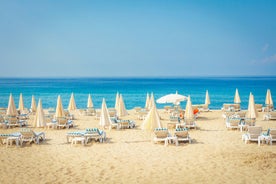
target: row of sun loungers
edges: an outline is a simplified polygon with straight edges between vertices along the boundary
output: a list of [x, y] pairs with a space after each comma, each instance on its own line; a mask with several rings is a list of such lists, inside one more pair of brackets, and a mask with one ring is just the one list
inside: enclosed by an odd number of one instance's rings
[[27, 124], [27, 120], [19, 118], [20, 117], [14, 116], [4, 116], [6, 117], [0, 116], [0, 125], [1, 125], [0, 127], [5, 128], [20, 127], [22, 127], [26, 125]]
[[[38, 144], [46, 139], [45, 134], [44, 132], [35, 132], [29, 128], [21, 128], [19, 132], [7, 134], [0, 134], [0, 143], [2, 144], [6, 144], [7, 146], [12, 145], [14, 141], [15, 142], [17, 146], [21, 146], [25, 143], [27, 142], [31, 143], [33, 142], [37, 144]], [[71, 142], [83, 140], [83, 143], [86, 144], [91, 140], [99, 141], [100, 142], [104, 142], [106, 139], [106, 134], [104, 131], [100, 130], [97, 128], [88, 128], [84, 131], [72, 132], [67, 133], [66, 138], [67, 136], [67, 142]]]
[[246, 143], [253, 141], [258, 142], [259, 147], [260, 145], [260, 143], [265, 141], [266, 143], [270, 143], [272, 146], [272, 142], [275, 141], [276, 141], [276, 129], [268, 129], [268, 131], [263, 133], [262, 131], [262, 127], [256, 126], [254, 127], [248, 127], [248, 131], [247, 133], [242, 135], [242, 140]]
[[[0, 143], [5, 144], [8, 146], [13, 144], [14, 141], [17, 146], [21, 146], [26, 142], [39, 144], [40, 142], [45, 140], [45, 132], [35, 132], [28, 128], [21, 128], [19, 132], [7, 134], [0, 134]], [[192, 141], [187, 128], [176, 128], [171, 134], [167, 128], [156, 128], [153, 133], [153, 142], [155, 143], [160, 142], [164, 142], [166, 146], [170, 143], [174, 143], [178, 146], [180, 141], [191, 143]], [[68, 132], [66, 135], [67, 141], [68, 143], [71, 142], [71, 144], [77, 143], [79, 141], [84, 145], [88, 144], [88, 142], [93, 140], [101, 142], [101, 143], [106, 141], [106, 132], [97, 128], [88, 128], [83, 131]], [[258, 146], [262, 142], [270, 143], [272, 145], [273, 141], [276, 141], [276, 129], [270, 129], [266, 132], [262, 132], [262, 127], [256, 126], [249, 126], [247, 131], [248, 132], [242, 135], [242, 140], [246, 143], [253, 141], [258, 142]]]
[[255, 126], [256, 120], [256, 119], [245, 118], [233, 117], [230, 117], [226, 118], [226, 127], [228, 130], [231, 129], [240, 129], [241, 131], [246, 130], [250, 126]]
[[246, 133], [242, 135], [242, 140], [246, 143], [248, 143], [252, 141], [258, 142], [258, 144], [259, 146], [262, 141], [262, 143], [264, 142], [272, 144], [273, 141], [276, 141], [276, 129], [268, 129], [268, 131], [266, 132], [262, 132], [262, 127], [258, 126], [256, 126], [256, 119], [245, 118], [241, 118], [237, 116], [229, 116], [231, 117], [227, 117], [225, 121], [227, 130], [228, 129], [240, 129], [240, 131], [247, 131]]
[[17, 146], [21, 145], [22, 147], [23, 143], [27, 142], [31, 143], [34, 142], [37, 144], [41, 143], [39, 142], [45, 140], [45, 133], [43, 132], [35, 132], [32, 130], [28, 128], [23, 128], [19, 130], [21, 131], [20, 132], [8, 134], [0, 134], [0, 141], [3, 145], [4, 144], [6, 143], [7, 147], [8, 145], [12, 145], [13, 142], [15, 142]]

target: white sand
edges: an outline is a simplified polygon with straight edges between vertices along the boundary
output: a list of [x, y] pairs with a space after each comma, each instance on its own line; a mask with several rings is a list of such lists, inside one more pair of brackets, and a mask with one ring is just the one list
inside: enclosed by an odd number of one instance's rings
[[[182, 143], [178, 146], [171, 144], [166, 147], [162, 144], [153, 144], [149, 133], [141, 130], [139, 125], [143, 122], [138, 120], [132, 109], [129, 116], [123, 118], [135, 120], [138, 126], [134, 129], [120, 130], [113, 129], [107, 132], [108, 139], [106, 143], [90, 142], [87, 146], [76, 145], [72, 146], [66, 142], [66, 133], [71, 131], [80, 130], [87, 128], [98, 127], [99, 120], [95, 120], [94, 116], [81, 116], [75, 114], [76, 118], [75, 122], [78, 126], [76, 128], [59, 130], [52, 129], [48, 130], [36, 128], [35, 131], [45, 131], [47, 140], [39, 145], [26, 143], [23, 147], [19, 148], [15, 146], [6, 147], [5, 145], [0, 145], [1, 164], [0, 169], [0, 183], [267, 183], [276, 183], [276, 142], [271, 146], [263, 143], [259, 148], [256, 142], [245, 144], [241, 139], [243, 132], [232, 130], [226, 130], [224, 121], [221, 115], [221, 111], [217, 111], [201, 113], [197, 122], [199, 130], [189, 130], [192, 140], [192, 144]], [[263, 114], [259, 112], [259, 117], [256, 124], [262, 126], [264, 131], [270, 128], [276, 128], [276, 121], [262, 121]], [[163, 110], [159, 110], [163, 124], [169, 123], [168, 116]], [[17, 132], [18, 128], [11, 129], [0, 129], [0, 133]]]

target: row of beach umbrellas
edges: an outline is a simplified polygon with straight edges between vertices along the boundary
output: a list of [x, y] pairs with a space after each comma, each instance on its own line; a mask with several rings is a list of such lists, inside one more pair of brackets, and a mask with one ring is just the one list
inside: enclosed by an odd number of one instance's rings
[[[24, 104], [23, 97], [22, 93], [20, 93], [18, 109], [16, 109], [14, 101], [12, 94], [10, 94], [8, 107], [10, 107], [12, 103], [13, 105], [14, 103], [14, 108], [10, 109], [8, 108], [8, 114], [6, 115], [17, 115], [17, 110], [24, 111], [25, 109]], [[75, 110], [77, 109], [74, 97], [74, 95], [72, 92], [70, 99], [68, 107], [68, 110]], [[37, 109], [36, 102], [34, 95], [32, 95], [31, 106], [30, 110], [33, 112], [36, 112]], [[93, 102], [90, 94], [88, 95], [87, 108], [93, 108]], [[58, 96], [58, 101], [61, 101], [60, 96]]]
[[[273, 102], [271, 93], [270, 89], [267, 89], [266, 97], [265, 100], [265, 104], [269, 106], [269, 105], [272, 106], [273, 106]], [[241, 103], [241, 100], [239, 94], [238, 89], [236, 89], [234, 99], [234, 103], [238, 103], [237, 104]]]
[[[176, 105], [178, 105], [180, 102], [188, 99], [186, 96], [178, 94], [178, 92], [174, 93], [176, 94], [172, 94], [166, 95], [160, 98], [155, 102], [160, 103], [172, 103]], [[127, 113], [122, 95], [117, 92], [116, 97], [115, 108], [118, 113], [118, 116], [123, 116], [127, 115]], [[72, 92], [70, 99], [68, 107], [68, 110], [76, 110], [77, 108], [74, 97], [74, 95]], [[273, 103], [272, 96], [269, 88], [267, 91], [265, 102], [266, 105], [270, 105], [273, 106]], [[145, 108], [149, 110], [152, 105], [152, 101], [150, 100], [153, 95], [153, 93], [152, 92], [151, 97], [147, 92]], [[19, 101], [18, 110], [23, 111], [24, 109], [24, 105], [23, 96], [21, 92], [20, 94]], [[238, 89], [236, 89], [234, 99], [234, 103], [238, 103], [237, 104], [241, 103], [241, 100], [239, 94]], [[88, 96], [87, 104], [87, 108], [93, 108], [93, 103], [92, 98], [90, 93]], [[36, 103], [35, 98], [32, 94], [31, 109], [31, 111], [34, 112], [36, 111]], [[210, 99], [209, 94], [207, 89], [205, 97], [205, 104], [209, 105], [210, 103]], [[15, 110], [9, 109], [10, 114], [15, 114], [18, 112]]]
[[[147, 94], [145, 107], [150, 110], [146, 119], [145, 122], [151, 121], [156, 122], [157, 126], [162, 126], [160, 120], [156, 107], [153, 92], [150, 97], [149, 94]], [[164, 103], [169, 103], [167, 102], [176, 103], [187, 99], [186, 110], [184, 117], [189, 119], [194, 117], [190, 96], [186, 97], [182, 95], [180, 95], [176, 92], [175, 96], [171, 94], [166, 97], [167, 98]], [[32, 96], [31, 108], [34, 113], [36, 111], [35, 123], [37, 127], [44, 126], [41, 122], [45, 122], [43, 118], [44, 117], [41, 98], [39, 99], [38, 108], [36, 105], [34, 96]], [[123, 98], [121, 94], [117, 93], [116, 96], [115, 108], [118, 113], [117, 116], [124, 116], [128, 114], [124, 104]], [[248, 109], [247, 118], [257, 118], [257, 113], [255, 107], [254, 96], [250, 93]], [[10, 94], [9, 102], [7, 111], [7, 115], [16, 116], [17, 112], [12, 94]], [[58, 95], [55, 117], [64, 117], [64, 110], [62, 104], [61, 97]], [[103, 117], [101, 119], [110, 119], [106, 105], [105, 99], [103, 99], [101, 113]], [[70, 99], [68, 107], [69, 110], [73, 110], [77, 109], [76, 104], [74, 99], [74, 95], [72, 92]], [[266, 104], [273, 105], [273, 103], [270, 90], [268, 90], [266, 97]], [[19, 106], [19, 110], [24, 110], [24, 106], [23, 97], [20, 93]], [[89, 93], [88, 98], [87, 107], [92, 109], [93, 105], [91, 96]], [[235, 103], [240, 103], [240, 99], [237, 88], [234, 99]], [[210, 100], [209, 95], [207, 90], [206, 92], [205, 104], [210, 104]], [[173, 97], [177, 97], [176, 100], [170, 102], [168, 96]], [[107, 123], [99, 123], [104, 126], [110, 124], [108, 120]], [[149, 123], [144, 123], [147, 128]], [[162, 97], [157, 101], [161, 102]], [[154, 125], [150, 125], [151, 128], [156, 126]], [[107, 118], [106, 118], [105, 114], [108, 114]], [[103, 121], [106, 122], [106, 120]]]
[[[146, 107], [149, 107], [148, 103], [153, 105], [150, 108], [150, 110], [144, 121], [142, 125], [142, 129], [152, 131], [156, 128], [162, 128], [163, 126], [160, 120], [160, 119], [154, 100], [153, 94], [152, 94], [150, 99], [148, 94], [147, 93], [146, 103]], [[246, 115], [247, 118], [253, 119], [257, 118], [258, 114], [255, 106], [254, 95], [250, 92], [249, 98], [248, 109]], [[195, 117], [194, 116], [191, 99], [189, 95], [187, 98], [187, 102], [185, 110], [184, 118], [187, 119], [192, 119]], [[157, 102], [162, 103], [171, 103], [178, 102], [180, 101], [174, 100], [168, 100], [168, 97], [176, 99], [178, 95], [176, 92], [176, 95], [170, 94], [163, 97], [157, 100]], [[273, 103], [270, 90], [268, 88], [266, 98], [266, 102], [265, 100], [266, 105], [273, 105]], [[234, 99], [234, 103], [241, 103], [241, 102], [237, 88], [236, 90]], [[206, 93], [205, 104], [210, 104], [210, 100], [209, 95], [207, 90]], [[183, 100], [185, 99], [182, 96]]]
[[[44, 117], [45, 118], [42, 106], [42, 102], [40, 98], [39, 100], [38, 107], [36, 107], [35, 99], [33, 95], [32, 98], [31, 108], [32, 112], [36, 112], [35, 120], [34, 121], [34, 126], [37, 127], [44, 127], [46, 126]], [[122, 94], [117, 93], [115, 108], [117, 112], [117, 116], [121, 117], [122, 116], [128, 115], [128, 113], [125, 107], [123, 98]], [[104, 126], [108, 126], [111, 124], [109, 115], [105, 100], [103, 98], [101, 112], [100, 125]], [[14, 101], [12, 94], [10, 94], [8, 107], [7, 110], [7, 115], [12, 116], [17, 116], [18, 114]], [[56, 108], [55, 115], [56, 118], [63, 117], [65, 116], [64, 109], [62, 103], [61, 96], [59, 95], [57, 99], [57, 104]], [[77, 109], [74, 97], [74, 95], [72, 92], [70, 99], [68, 107], [69, 108], [67, 109], [72, 111]], [[23, 97], [21, 93], [20, 95], [19, 106], [18, 110], [23, 111], [24, 109]], [[90, 93], [88, 96], [87, 107], [89, 108], [93, 108], [93, 104], [92, 99]]]

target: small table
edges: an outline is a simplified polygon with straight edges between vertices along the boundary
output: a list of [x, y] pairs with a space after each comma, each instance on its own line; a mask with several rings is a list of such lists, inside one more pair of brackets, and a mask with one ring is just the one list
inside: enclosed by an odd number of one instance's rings
[[240, 129], [241, 132], [249, 126], [245, 124], [239, 124], [238, 127], [239, 125]]
[[174, 142], [177, 147], [178, 145], [178, 141], [177, 137], [167, 137], [165, 141], [165, 147], [166, 145], [167, 147], [168, 143], [172, 143], [172, 140]]
[[248, 139], [248, 134], [243, 134], [242, 136], [242, 140], [246, 143], [247, 143], [249, 138]]
[[8, 137], [6, 140], [6, 147], [8, 147], [8, 145], [12, 145], [14, 141], [15, 141], [17, 148], [19, 145], [19, 137]]
[[69, 143], [71, 138], [71, 142], [72, 142], [73, 139], [79, 137], [83, 137], [84, 135], [84, 133], [69, 133], [66, 135], [67, 143]]
[[46, 125], [48, 129], [51, 128], [56, 128], [56, 126], [57, 124], [53, 122], [49, 123], [46, 124]]
[[260, 146], [260, 144], [261, 140], [263, 144], [264, 142], [265, 141], [266, 141], [266, 145], [267, 143], [268, 145], [269, 141], [272, 146], [272, 141], [270, 136], [266, 135], [262, 135], [258, 137], [258, 146]]
[[86, 142], [85, 139], [85, 137], [74, 137], [72, 140], [71, 145], [76, 144], [78, 143], [76, 142], [82, 142], [80, 143], [84, 146]]

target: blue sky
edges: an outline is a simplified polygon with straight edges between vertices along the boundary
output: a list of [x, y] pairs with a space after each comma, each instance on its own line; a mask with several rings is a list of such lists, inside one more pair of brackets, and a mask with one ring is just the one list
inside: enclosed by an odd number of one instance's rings
[[223, 1], [191, 0], [151, 1], [147, 0], [131, 1], [122, 1], [118, 0], [108, 1], [72, 1], [68, 0], [60, 1], [49, 0], [45, 1], [27, 0], [9, 1], [0, 1], [0, 77], [126, 77], [130, 76], [139, 77], [155, 77], [194, 76], [247, 75], [276, 75], [276, 1], [258, 0]]

